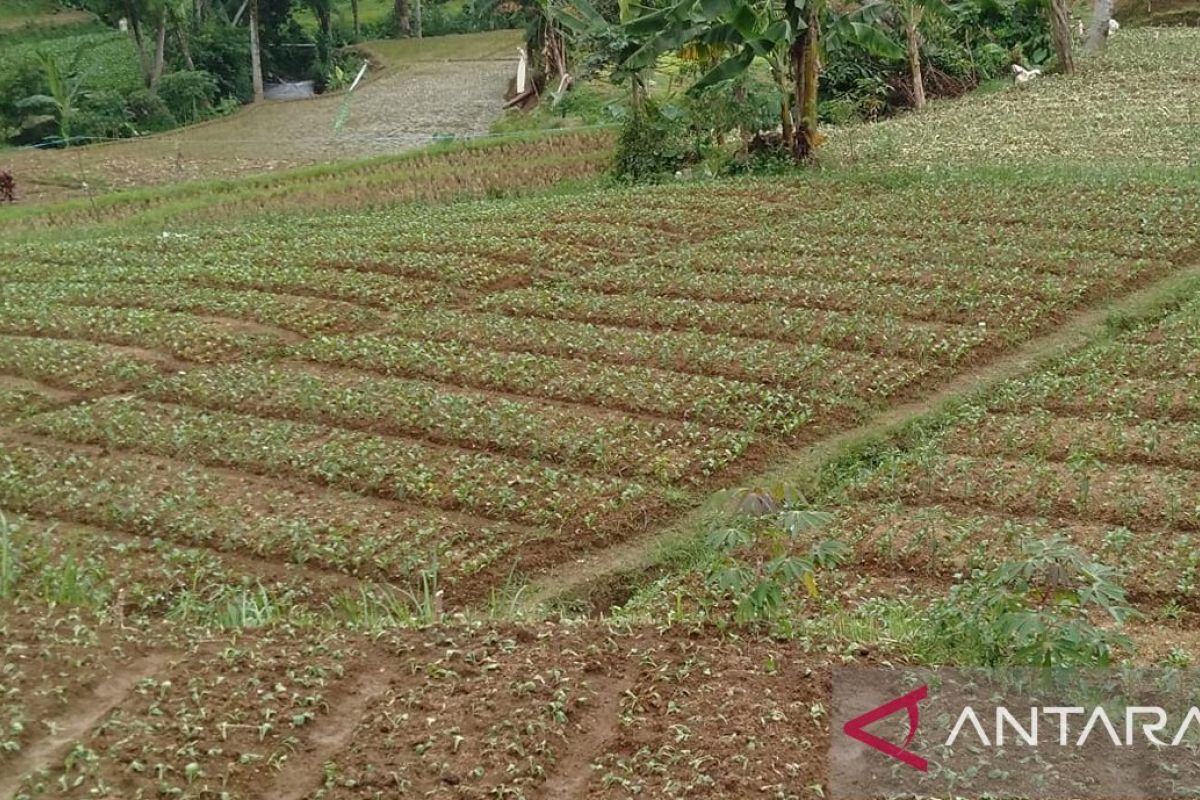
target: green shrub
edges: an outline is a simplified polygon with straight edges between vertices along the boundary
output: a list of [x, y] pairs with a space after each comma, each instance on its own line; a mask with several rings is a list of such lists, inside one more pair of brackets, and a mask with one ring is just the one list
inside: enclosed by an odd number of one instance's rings
[[0, 138], [17, 139], [22, 121], [27, 113], [16, 105], [24, 98], [48, 93], [48, 88], [44, 71], [35, 58], [30, 57], [16, 60], [0, 71]]
[[1026, 542], [1021, 558], [1009, 561], [992, 570], [974, 572], [966, 581], [955, 586], [946, 597], [934, 602], [929, 610], [928, 631], [939, 647], [949, 647], [953, 663], [976, 666], [1026, 666], [1053, 667], [1109, 664], [1116, 650], [1132, 650], [1132, 643], [1117, 630], [1096, 623], [1097, 616], [1108, 616], [1117, 626], [1138, 615], [1128, 603], [1117, 570], [1092, 560], [1061, 537]]
[[195, 70], [208, 73], [216, 81], [218, 97], [232, 97], [243, 103], [253, 99], [253, 92], [248, 41], [243, 29], [215, 25], [205, 28], [194, 36], [192, 47]]
[[438, 36], [442, 35], [466, 33], [471, 31], [471, 24], [465, 14], [449, 9], [445, 3], [433, 3], [423, 7], [422, 22], [422, 35], [427, 36]]
[[634, 110], [627, 119], [618, 138], [611, 172], [619, 181], [634, 183], [652, 181], [664, 176], [673, 174], [684, 165], [687, 157], [693, 151], [682, 113], [677, 108], [662, 112], [653, 104], [647, 101], [641, 109]]
[[211, 115], [217, 95], [218, 87], [216, 78], [208, 72], [202, 70], [171, 72], [162, 76], [155, 90], [177, 122], [184, 123], [194, 122]]
[[103, 90], [88, 93], [72, 116], [71, 123], [72, 138], [82, 140], [81, 143], [86, 143], [90, 140], [128, 137], [135, 132], [127, 116], [126, 101], [119, 92], [112, 90]]
[[170, 129], [176, 125], [176, 121], [166, 104], [153, 90], [141, 89], [130, 94], [125, 101], [127, 115], [138, 131], [147, 132], [160, 131]]

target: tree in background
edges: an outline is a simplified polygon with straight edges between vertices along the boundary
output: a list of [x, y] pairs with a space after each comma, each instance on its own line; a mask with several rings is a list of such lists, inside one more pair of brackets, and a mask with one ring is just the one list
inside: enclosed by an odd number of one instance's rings
[[923, 26], [934, 17], [948, 17], [952, 13], [942, 0], [898, 0], [894, 6], [903, 32], [908, 65], [913, 88], [913, 103], [916, 110], [924, 109], [926, 103], [921, 52]]
[[1049, 0], [1050, 25], [1059, 68], [1065, 74], [1071, 74], [1075, 71], [1072, 53], [1072, 36], [1070, 26], [1070, 14], [1068, 0]]
[[254, 102], [261, 102], [264, 98], [264, 91], [261, 52], [259, 33], [259, 0], [248, 0], [250, 12], [249, 23], [250, 32], [251, 66]]
[[836, 43], [852, 41], [869, 53], [893, 59], [903, 52], [875, 26], [867, 23], [867, 9], [838, 10], [824, 0], [721, 0], [680, 0], [663, 8], [648, 10], [640, 7], [616, 26], [604, 19], [586, 0], [577, 0], [556, 15], [576, 35], [608, 42], [617, 72], [630, 80], [635, 101], [643, 94], [643, 73], [653, 68], [660, 56], [694, 45], [711, 54], [711, 68], [689, 90], [692, 95], [743, 76], [758, 58], [766, 64], [780, 95], [780, 122], [783, 144], [798, 162], [810, 159], [822, 139], [817, 131], [821, 49], [826, 39]]
[[1092, 19], [1087, 41], [1087, 48], [1092, 51], [1102, 50], [1106, 44], [1112, 12], [1112, 0], [1094, 0]]
[[[168, 5], [169, 0], [85, 0], [83, 7], [92, 12], [109, 24], [115, 25], [120, 18], [127, 20], [138, 54], [145, 85], [150, 87], [157, 83], [163, 71], [165, 62], [165, 40], [169, 14]], [[155, 48], [152, 54], [147, 41], [147, 25], [152, 26], [151, 33]]]
[[26, 124], [30, 126], [52, 122], [56, 122], [61, 143], [65, 147], [71, 145], [71, 122], [76, 110], [77, 100], [84, 95], [83, 86], [83, 77], [76, 72], [74, 63], [65, 69], [53, 54], [39, 51], [38, 58], [44, 70], [49, 94], [39, 94], [26, 97], [17, 103], [17, 108], [44, 112], [26, 119]]
[[394, 0], [394, 12], [399, 36], [403, 37], [407, 37], [411, 36], [412, 32], [409, 0]]

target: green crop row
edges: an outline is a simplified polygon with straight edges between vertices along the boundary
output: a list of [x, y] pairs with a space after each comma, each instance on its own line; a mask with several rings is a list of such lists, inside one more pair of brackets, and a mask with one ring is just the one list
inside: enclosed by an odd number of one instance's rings
[[741, 302], [724, 302], [657, 297], [643, 294], [611, 295], [559, 287], [511, 290], [493, 295], [480, 302], [480, 308], [512, 315], [651, 329], [666, 329], [778, 340], [787, 343], [810, 343], [835, 348], [909, 358], [921, 363], [954, 364], [991, 339], [993, 333], [980, 326], [947, 326], [905, 320], [892, 313], [878, 313], [801, 310], [773, 303], [767, 298], [754, 298]]
[[623, 366], [517, 352], [497, 352], [457, 342], [434, 342], [388, 336], [321, 337], [292, 349], [299, 358], [404, 377], [418, 377], [452, 384], [512, 392], [570, 402], [579, 401], [606, 408], [791, 435], [807, 425], [814, 412], [814, 400], [759, 384], [716, 377], [684, 374], [635, 365]]
[[229, 317], [279, 327], [303, 334], [349, 331], [378, 325], [380, 318], [378, 313], [349, 303], [306, 297], [283, 297], [262, 291], [201, 288], [186, 285], [159, 283], [96, 283], [72, 281], [9, 283], [0, 288], [0, 300], [11, 303], [48, 303], [81, 306], [111, 306]]
[[60, 388], [87, 392], [94, 391], [112, 392], [132, 389], [146, 383], [160, 373], [161, 367], [158, 362], [101, 344], [43, 338], [0, 335], [0, 373], [45, 383]]
[[533, 525], [585, 531], [602, 531], [605, 518], [631, 504], [655, 499], [651, 488], [623, 480], [588, 476], [496, 455], [446, 448], [305, 423], [261, 418], [228, 412], [204, 411], [183, 406], [123, 400], [102, 400], [88, 406], [67, 409], [28, 420], [23, 428], [33, 433], [75, 443], [100, 445], [282, 477], [290, 477], [388, 499]]
[[278, 350], [283, 341], [276, 336], [255, 331], [239, 333], [223, 322], [198, 318], [188, 314], [133, 308], [86, 307], [65, 305], [4, 303], [0, 308], [0, 332], [9, 334], [87, 339], [119, 345], [153, 348], [183, 359], [202, 362], [219, 361], [246, 356], [265, 355]]
[[235, 365], [191, 371], [166, 379], [150, 387], [145, 394], [156, 399], [212, 409], [238, 411], [332, 425], [392, 435], [408, 435], [558, 463], [564, 466], [616, 475], [638, 475], [665, 482], [710, 475], [737, 460], [750, 444], [751, 435], [688, 423], [644, 420], [618, 413], [597, 410], [582, 415], [577, 408], [534, 400], [518, 400], [476, 392], [452, 390], [432, 383], [375, 376], [317, 375], [293, 368], [265, 368], [259, 365]]
[[347, 492], [294, 489], [235, 478], [194, 466], [166, 463], [134, 454], [122, 456], [92, 456], [50, 445], [4, 445], [0, 445], [0, 507], [96, 526], [118, 532], [181, 545], [249, 555], [278, 562], [312, 565], [346, 574], [407, 583], [436, 562], [451, 581], [493, 565], [496, 559], [530, 541], [531, 533], [499, 523], [477, 524], [442, 514], [393, 505]]
[[640, 364], [664, 370], [758, 382], [822, 396], [836, 402], [845, 397], [888, 396], [924, 377], [928, 371], [923, 366], [901, 358], [884, 358], [806, 344], [786, 345], [775, 341], [689, 331], [659, 331], [490, 314], [453, 311], [416, 311], [398, 316], [384, 330], [413, 338], [420, 337], [445, 341], [461, 340], [484, 346], [558, 356], [582, 358], [616, 364]]

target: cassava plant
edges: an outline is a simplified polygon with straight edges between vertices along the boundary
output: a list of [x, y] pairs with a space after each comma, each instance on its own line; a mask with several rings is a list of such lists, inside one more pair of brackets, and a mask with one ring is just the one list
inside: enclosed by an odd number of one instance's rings
[[820, 540], [810, 545], [806, 551], [800, 551], [797, 545], [801, 537], [827, 526], [833, 514], [799, 507], [790, 492], [743, 489], [733, 493], [733, 505], [741, 519], [734, 525], [715, 530], [708, 535], [707, 544], [718, 555], [706, 569], [706, 581], [719, 595], [731, 598], [735, 604], [735, 618], [742, 623], [771, 618], [783, 606], [786, 594], [801, 586], [806, 596], [816, 599], [820, 594], [815, 576], [822, 570], [834, 569], [846, 558], [849, 548], [837, 539]]

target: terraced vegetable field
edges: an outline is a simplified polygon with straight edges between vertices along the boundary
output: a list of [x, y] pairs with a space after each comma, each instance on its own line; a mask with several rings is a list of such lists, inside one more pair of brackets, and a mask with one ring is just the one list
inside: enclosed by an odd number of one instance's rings
[[[917, 658], [910, 644], [960, 612], [954, 592], [974, 567], [995, 567], [1024, 545], [1063, 535], [1129, 574], [1130, 599], [1142, 610], [1139, 663], [1195, 663], [1200, 479], [1199, 185], [1182, 143], [1175, 95], [1153, 81], [1126, 107], [1086, 99], [1061, 142], [1038, 136], [1017, 169], [975, 147], [998, 125], [991, 95], [874, 131], [919, 128], [903, 170], [812, 170], [785, 177], [593, 190], [437, 206], [388, 204], [507, 190], [514, 174], [552, 182], [523, 145], [494, 167], [486, 149], [300, 173], [2, 213], [0, 255], [0, 796], [251, 798], [525, 797], [532, 798], [815, 798], [827, 796], [831, 665]], [[533, 620], [529, 596], [568, 572], [611, 578], [623, 566], [609, 546], [645, 547], [721, 489], [755, 484], [803, 451], [813, 454], [817, 507], [837, 511], [830, 524], [792, 534], [776, 563], [803, 574], [780, 591], [777, 617], [749, 622], [724, 604], [734, 591], [700, 568], [641, 581], [635, 598], [606, 622], [558, 608]], [[1195, 34], [1122, 32], [1109, 53], [1186, 82], [1171, 57], [1194, 47]], [[1080, 343], [1109, 300], [1128, 300], [1135, 289], [1173, 304], [1115, 319], [1110, 333], [1033, 370], [1053, 342]], [[1130, 157], [1086, 165], [1087, 133], [1112, 110], [1143, 117], [1144, 154], [1116, 136], [1096, 151]], [[599, 170], [603, 141], [558, 139], [570, 175]], [[1059, 110], [1078, 84], [1050, 79], [1006, 102]], [[770, 526], [775, 516], [692, 529], [695, 561], [713, 556], [712, 536]], [[1136, 77], [1106, 68], [1099, 86], [1132, 95]], [[830, 557], [807, 573], [803, 556], [825, 543]], [[981, 398], [958, 395], [981, 381], [997, 387]]]
[[1192, 292], [1173, 310], [1071, 354], [1030, 376], [1008, 382], [986, 399], [961, 408], [947, 426], [911, 446], [880, 456], [878, 465], [848, 481], [836, 535], [855, 545], [863, 568], [883, 576], [923, 574], [941, 577], [1006, 558], [1022, 543], [1061, 536], [1125, 571], [1133, 597], [1151, 616], [1163, 608], [1194, 609], [1200, 596], [1200, 504], [1200, 302]]
[[[1196, 232], [1178, 222], [1200, 212], [1200, 191], [1130, 183], [1065, 187], [1052, 183], [995, 184], [987, 194], [951, 177], [892, 187], [861, 180], [821, 180], [815, 193], [796, 181], [743, 182], [683, 194], [670, 187], [278, 223], [12, 246], [4, 252], [0, 353], [5, 421], [0, 508], [103, 529], [117, 536], [163, 537], [175, 543], [414, 587], [436, 569], [451, 606], [477, 602], [506, 582], [654, 528], [696, 503], [709, 490], [758, 471], [787, 449], [855, 423], [1045, 329], [1078, 308], [1169, 274], [1193, 253]], [[229, 509], [260, 509], [229, 525]]]

